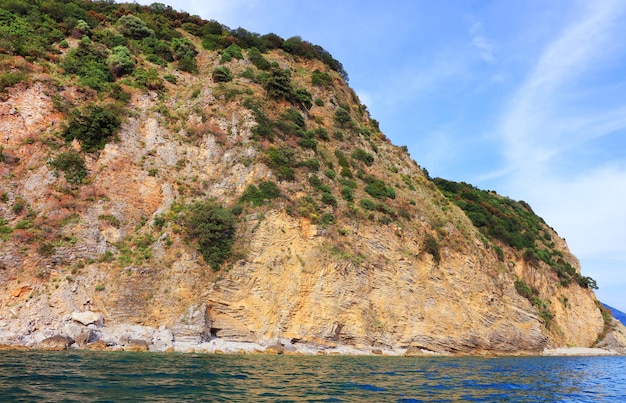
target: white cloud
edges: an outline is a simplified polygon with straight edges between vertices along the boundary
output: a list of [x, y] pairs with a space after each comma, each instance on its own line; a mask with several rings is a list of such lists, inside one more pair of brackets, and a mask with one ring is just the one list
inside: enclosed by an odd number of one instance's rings
[[552, 225], [568, 242], [574, 253], [583, 257], [596, 257], [607, 254], [624, 253], [623, 235], [626, 227], [626, 211], [623, 207], [626, 196], [626, 166], [609, 165], [600, 167], [582, 175], [564, 179], [548, 175], [541, 180], [533, 178], [518, 182], [516, 186], [524, 186], [524, 190], [520, 191], [523, 197], [532, 198], [532, 204], [538, 214], [549, 217], [548, 224]]
[[[543, 166], [562, 148], [571, 145], [563, 139], [573, 136], [584, 139], [591, 125], [596, 126], [595, 135], [600, 136], [624, 127], [624, 119], [619, 117], [621, 111], [608, 112], [595, 116], [567, 113], [563, 113], [559, 109], [580, 76], [595, 68], [603, 53], [621, 29], [616, 26], [626, 4], [622, 2], [594, 2], [592, 8], [581, 12], [585, 17], [578, 23], [565, 30], [562, 35], [549, 45], [541, 55], [534, 69], [513, 96], [512, 101], [502, 120], [501, 131], [505, 136], [510, 168], [515, 169]], [[598, 129], [604, 127], [604, 131]]]
[[492, 42], [485, 38], [482, 32], [483, 30], [481, 22], [474, 22], [470, 28], [470, 34], [472, 41], [473, 45], [475, 46], [483, 60], [489, 63], [493, 63], [497, 60], [494, 55], [494, 46]]
[[573, 253], [579, 257], [583, 265], [583, 274], [602, 279], [611, 278], [614, 283], [626, 284], [626, 270], [610, 270], [606, 267], [585, 267], [586, 262], [593, 264], [601, 259], [619, 264], [618, 256], [624, 256], [626, 252], [623, 242], [626, 225], [626, 210], [623, 206], [626, 199], [626, 165], [601, 158], [607, 155], [602, 153], [599, 159], [586, 161], [584, 167], [576, 167], [567, 157], [571, 155], [584, 155], [602, 137], [626, 130], [626, 99], [622, 97], [603, 102], [602, 108], [592, 103], [603, 98], [603, 87], [584, 84], [586, 78], [603, 71], [603, 63], [612, 61], [615, 39], [621, 37], [626, 3], [619, 1], [599, 1], [587, 3], [584, 9], [578, 10], [579, 19], [567, 26], [560, 35], [544, 48], [532, 70], [510, 98], [497, 130], [502, 134], [506, 164], [497, 174], [511, 196], [529, 201], [537, 213], [566, 238]]

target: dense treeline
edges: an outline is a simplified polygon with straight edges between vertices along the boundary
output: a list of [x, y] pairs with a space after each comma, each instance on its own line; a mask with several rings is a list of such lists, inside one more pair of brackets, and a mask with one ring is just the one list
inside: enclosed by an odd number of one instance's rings
[[[117, 4], [112, 1], [54, 0], [0, 0], [0, 53], [34, 57], [45, 57], [55, 52], [53, 44], [62, 42], [67, 37], [83, 38], [88, 37], [94, 42], [102, 43], [111, 50], [118, 46], [126, 46], [136, 51], [140, 50], [152, 55], [151, 62], [162, 63], [177, 60], [186, 71], [193, 71], [193, 51], [189, 51], [189, 44], [182, 40], [181, 29], [201, 39], [203, 47], [210, 50], [223, 50], [234, 44], [243, 49], [255, 49], [262, 53], [275, 49], [281, 49], [297, 57], [320, 60], [347, 80], [347, 75], [341, 64], [326, 50], [299, 37], [284, 39], [273, 33], [262, 35], [250, 32], [242, 28], [232, 29], [214, 20], [208, 21], [185, 12], [180, 12], [160, 3], [154, 3], [149, 6], [134, 4]], [[109, 29], [114, 26], [121, 35]]]

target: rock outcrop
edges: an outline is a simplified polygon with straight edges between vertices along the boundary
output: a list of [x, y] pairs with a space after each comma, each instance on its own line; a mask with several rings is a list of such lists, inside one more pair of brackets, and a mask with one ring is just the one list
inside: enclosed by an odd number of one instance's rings
[[71, 338], [59, 335], [55, 335], [44, 339], [38, 344], [37, 348], [41, 350], [54, 351], [60, 351], [68, 349], [74, 342]]
[[83, 312], [73, 312], [71, 315], [71, 319], [84, 325], [87, 326], [91, 324], [94, 324], [98, 326], [103, 326], [104, 322], [103, 314], [89, 311], [85, 311]]

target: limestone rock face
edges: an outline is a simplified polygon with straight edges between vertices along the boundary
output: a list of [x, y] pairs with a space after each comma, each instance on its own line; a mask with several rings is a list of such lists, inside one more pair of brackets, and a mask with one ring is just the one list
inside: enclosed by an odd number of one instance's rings
[[[459, 253], [447, 252], [438, 266], [430, 259], [409, 258], [412, 247], [410, 240], [399, 238], [378, 228], [361, 227], [359, 234], [352, 239], [374, 263], [359, 263], [346, 259], [333, 259], [321, 253], [327, 241], [306, 221], [299, 221], [278, 212], [271, 212], [258, 228], [250, 246], [251, 252], [246, 261], [231, 269], [219, 282], [219, 287], [206, 291], [212, 325], [216, 336], [231, 340], [263, 340], [283, 337], [305, 342], [337, 343], [360, 346], [411, 347], [439, 353], [516, 352], [540, 352], [547, 346], [567, 343], [588, 346], [594, 342], [603, 326], [602, 316], [595, 306], [592, 291], [577, 287], [559, 288], [552, 279], [538, 274], [536, 284], [552, 293], [557, 316], [551, 326], [560, 329], [567, 337], [555, 337], [540, 319], [535, 308], [517, 293], [507, 272], [492, 269], [498, 264], [484, 257], [484, 250], [479, 247]], [[564, 307], [560, 301], [563, 295], [567, 296], [568, 305]], [[524, 268], [514, 266], [508, 272], [513, 273]], [[414, 256], [420, 252], [415, 247]]]

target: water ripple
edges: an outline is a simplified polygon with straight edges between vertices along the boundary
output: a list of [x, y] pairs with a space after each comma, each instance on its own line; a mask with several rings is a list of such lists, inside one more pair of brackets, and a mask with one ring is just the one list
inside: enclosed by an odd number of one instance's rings
[[141, 402], [200, 401], [223, 402], [349, 402], [361, 401], [402, 402], [571, 402], [626, 401], [626, 357], [529, 357], [507, 358], [396, 357], [272, 356], [206, 355], [81, 352], [1, 352], [0, 357], [0, 397], [3, 402], [38, 401]]

